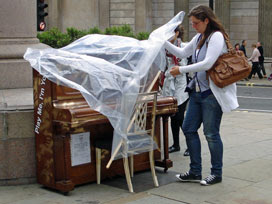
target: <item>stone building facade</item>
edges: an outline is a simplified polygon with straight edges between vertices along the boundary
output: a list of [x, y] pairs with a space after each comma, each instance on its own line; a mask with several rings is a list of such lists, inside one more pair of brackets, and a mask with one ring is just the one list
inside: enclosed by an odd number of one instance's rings
[[[149, 32], [166, 23], [177, 13], [182, 10], [188, 13], [190, 9], [199, 4], [209, 5], [209, 0], [83, 0], [79, 1], [69, 0], [47, 0], [49, 5], [48, 11], [49, 15], [47, 18], [48, 22], [48, 28], [57, 27], [64, 31], [69, 27], [75, 27], [79, 29], [87, 29], [96, 26], [102, 29], [112, 26], [118, 26], [124, 24], [129, 24], [135, 32], [145, 31]], [[272, 36], [266, 32], [271, 27], [263, 22], [271, 19], [270, 9], [272, 5], [272, 1], [258, 0], [214, 0], [214, 11], [223, 23], [230, 36], [232, 44], [239, 43], [244, 39], [248, 41], [247, 51], [251, 54], [251, 44], [261, 40], [264, 44], [264, 48], [266, 56], [272, 56], [271, 44]], [[186, 16], [183, 23], [186, 29], [185, 40], [190, 40], [195, 33], [191, 26]]]

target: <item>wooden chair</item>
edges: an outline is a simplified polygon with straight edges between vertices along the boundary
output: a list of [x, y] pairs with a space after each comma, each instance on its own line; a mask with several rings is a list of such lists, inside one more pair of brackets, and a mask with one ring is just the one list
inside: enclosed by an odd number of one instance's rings
[[[130, 172], [133, 177], [133, 155], [136, 153], [149, 152], [149, 157], [152, 176], [154, 184], [157, 188], [159, 186], [157, 178], [155, 171], [154, 158], [154, 141], [155, 125], [155, 121], [157, 98], [157, 92], [139, 93], [134, 109], [134, 112], [131, 119], [127, 129], [127, 140], [122, 140], [118, 146], [119, 147], [115, 152], [120, 150], [124, 152], [127, 156], [123, 158], [124, 168], [129, 191], [133, 193], [133, 188], [131, 180]], [[112, 141], [98, 140], [95, 142], [96, 152], [96, 156], [97, 184], [100, 184], [101, 160], [101, 149], [111, 150]], [[128, 156], [130, 157], [130, 169], [129, 171], [129, 167]], [[150, 118], [150, 122], [146, 120]], [[106, 167], [108, 168], [110, 164]], [[114, 155], [111, 156], [114, 158]]]

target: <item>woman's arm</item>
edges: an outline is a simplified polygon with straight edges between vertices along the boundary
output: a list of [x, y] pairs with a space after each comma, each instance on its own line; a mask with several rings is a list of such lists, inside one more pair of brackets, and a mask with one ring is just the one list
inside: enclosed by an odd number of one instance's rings
[[221, 32], [216, 32], [214, 33], [213, 33], [209, 41], [205, 59], [203, 61], [193, 64], [179, 67], [179, 71], [180, 73], [193, 72], [205, 71], [211, 68], [221, 54], [224, 46], [225, 42], [223, 35]]
[[196, 36], [200, 36], [198, 35], [196, 35], [184, 48], [180, 48], [174, 45], [167, 41], [166, 41], [165, 45], [165, 49], [169, 50], [167, 51], [179, 58], [186, 58], [192, 55], [193, 54], [194, 46], [196, 40]]

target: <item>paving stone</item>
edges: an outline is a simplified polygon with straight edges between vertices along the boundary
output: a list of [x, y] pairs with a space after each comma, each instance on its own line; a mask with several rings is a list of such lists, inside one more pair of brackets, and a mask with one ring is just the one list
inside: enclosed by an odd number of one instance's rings
[[243, 204], [272, 204], [272, 198], [271, 189], [266, 189], [258, 188], [251, 186], [248, 187], [235, 192], [227, 193], [226, 194], [219, 197], [215, 197], [211, 199], [208, 200], [209, 203], [216, 204], [238, 204], [236, 203]]
[[244, 187], [246, 187], [252, 184], [252, 182], [244, 181], [238, 179], [234, 179], [226, 177], [224, 177], [223, 182], [212, 186], [202, 186], [198, 183], [187, 183], [177, 182], [170, 184], [166, 186], [163, 186], [157, 189], [153, 189], [148, 191], [152, 194], [159, 195], [163, 197], [178, 200], [182, 202], [193, 204], [200, 204], [198, 203], [204, 202], [215, 197], [219, 197], [222, 195], [227, 194], [225, 193], [236, 191]]
[[61, 193], [43, 188], [39, 185], [35, 184], [36, 185], [26, 185], [7, 187], [0, 187], [0, 204], [6, 204], [10, 203], [15, 204], [43, 204], [47, 203], [53, 204], [57, 203], [58, 204], [97, 204], [107, 202], [125, 197], [131, 194], [127, 191], [126, 191], [111, 187], [106, 186], [101, 184], [100, 186], [96, 184], [79, 186], [67, 196], [62, 195]]
[[[145, 171], [143, 172], [136, 172], [131, 180], [132, 180], [133, 188], [136, 193], [147, 191], [154, 188], [154, 185], [151, 173], [151, 171]], [[163, 186], [177, 181], [176, 180], [175, 175], [179, 173], [171, 170], [170, 170], [166, 173], [165, 174], [162, 168], [156, 168], [156, 173], [158, 180], [159, 186]], [[126, 176], [118, 176], [120, 177], [115, 177], [111, 179], [105, 179], [103, 182], [104, 185], [108, 185], [113, 187], [118, 188], [125, 190], [127, 190], [128, 189], [127, 184], [125, 177]]]
[[185, 203], [178, 201], [174, 201], [176, 200], [169, 199], [159, 196], [151, 195], [153, 196], [146, 197], [135, 201], [129, 202], [127, 203], [130, 204], [141, 204], [145, 203], [152, 204], [159, 204], [157, 203], [164, 204], [185, 204]]
[[235, 165], [228, 167], [224, 168], [224, 175], [233, 178], [241, 179], [242, 180], [255, 182], [259, 182], [272, 177], [272, 173], [271, 169], [272, 165], [272, 161], [266, 159], [258, 158], [260, 159], [255, 159]]
[[257, 188], [266, 189], [264, 190], [269, 189], [272, 191], [272, 178], [269, 178], [260, 182], [254, 183], [252, 186]]

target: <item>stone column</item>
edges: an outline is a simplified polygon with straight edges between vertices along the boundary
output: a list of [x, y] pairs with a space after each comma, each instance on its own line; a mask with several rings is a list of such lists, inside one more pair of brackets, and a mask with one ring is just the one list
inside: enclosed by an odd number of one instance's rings
[[47, 30], [51, 28], [55, 27], [59, 28], [60, 26], [60, 18], [59, 14], [60, 6], [60, 0], [48, 0], [44, 1], [48, 4], [48, 8], [47, 10], [49, 15], [45, 18], [46, 24], [47, 24], [46, 29]]
[[58, 25], [59, 29], [63, 32], [65, 32], [68, 27], [74, 27], [78, 29], [88, 29], [99, 25], [99, 0], [82, 0], [78, 1], [72, 0], [58, 0], [58, 15], [57, 13], [58, 19]]
[[185, 12], [185, 16], [183, 21], [182, 24], [184, 26], [185, 32], [184, 39], [185, 41], [189, 41], [190, 40], [189, 37], [189, 20], [187, 16], [189, 11], [189, 0], [175, 0], [174, 3], [174, 13], [175, 15], [181, 11], [184, 11]]
[[152, 29], [152, 1], [150, 0], [136, 0], [135, 3], [135, 31], [136, 33], [141, 32], [150, 32]]
[[88, 29], [95, 26], [99, 27], [102, 31], [109, 27], [110, 17], [110, 0], [101, 0], [83, 1], [79, 3], [75, 1], [59, 0], [45, 0], [48, 4], [48, 11], [49, 15], [46, 17], [47, 29], [52, 29], [50, 28], [56, 27], [60, 29], [61, 31], [65, 32], [67, 27], [75, 27], [79, 29]]
[[100, 0], [99, 3], [99, 28], [102, 30], [104, 30], [110, 26], [110, 0]]
[[32, 78], [32, 69], [27, 61], [23, 60], [23, 55], [28, 47], [43, 48], [47, 46], [40, 44], [36, 37], [37, 33], [36, 14], [36, 0], [14, 0], [10, 1], [4, 0], [0, 0], [0, 70], [1, 74], [0, 81], [0, 166], [0, 185], [10, 185], [26, 183], [31, 183], [35, 181], [35, 143], [33, 127], [33, 97], [31, 88], [33, 83]]
[[215, 13], [218, 18], [219, 18], [225, 29], [228, 34], [229, 34], [230, 28], [230, 0], [216, 0], [215, 3]]
[[267, 57], [272, 57], [272, 32], [271, 34], [272, 26], [272, 15], [271, 11], [272, 7], [272, 1], [263, 0], [259, 0], [259, 14], [258, 27], [258, 31], [259, 41], [261, 41], [263, 45], [264, 51], [264, 56]]
[[36, 37], [37, 32], [36, 31], [37, 27], [36, 22], [36, 0], [11, 0], [13, 1], [0, 0], [1, 7], [0, 8], [0, 69], [1, 73], [0, 82], [0, 89], [21, 88], [32, 87], [32, 70], [29, 65], [29, 63], [23, 60], [23, 56], [27, 48], [30, 47], [40, 46], [37, 38]]

